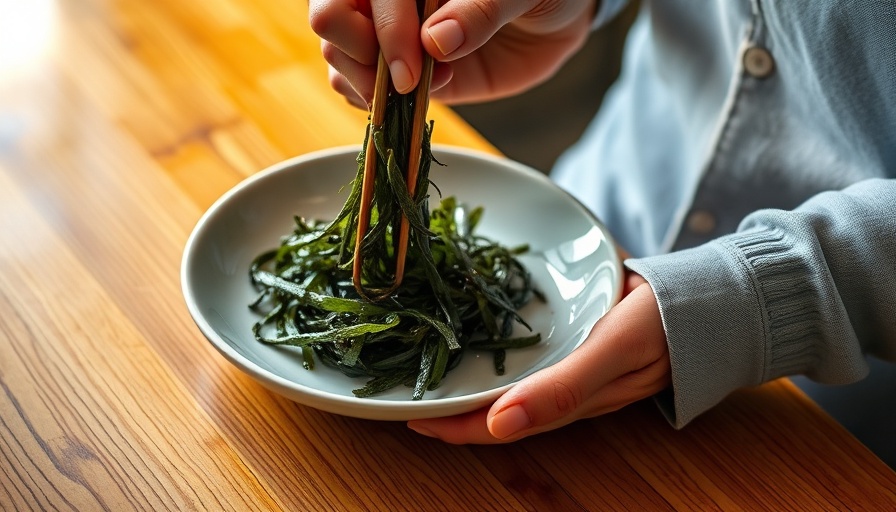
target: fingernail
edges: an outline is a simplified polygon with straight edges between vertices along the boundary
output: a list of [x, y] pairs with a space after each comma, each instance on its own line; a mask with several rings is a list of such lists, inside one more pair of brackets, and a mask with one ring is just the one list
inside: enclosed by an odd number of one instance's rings
[[389, 66], [391, 77], [396, 90], [403, 94], [409, 92], [413, 84], [413, 77], [409, 68], [405, 62], [401, 60], [395, 60], [390, 63]]
[[429, 437], [434, 438], [439, 437], [431, 431], [425, 428], [414, 425], [409, 424], [408, 427], [413, 430], [419, 434]]
[[493, 436], [500, 439], [504, 439], [524, 429], [528, 428], [531, 424], [531, 419], [523, 407], [517, 404], [502, 410], [493, 417], [489, 423], [489, 430]]
[[465, 42], [465, 37], [461, 25], [455, 20], [450, 19], [438, 23], [428, 28], [427, 32], [441, 52], [446, 56], [459, 48]]

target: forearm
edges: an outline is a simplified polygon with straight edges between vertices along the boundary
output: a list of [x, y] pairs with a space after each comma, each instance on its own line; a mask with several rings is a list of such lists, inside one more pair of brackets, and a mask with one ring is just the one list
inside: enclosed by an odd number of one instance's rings
[[679, 428], [739, 387], [756, 385], [784, 375], [803, 374], [825, 383], [847, 383], [863, 378], [867, 371], [864, 352], [892, 359], [896, 356], [896, 287], [890, 278], [896, 271], [896, 180], [866, 181], [842, 191], [820, 194], [793, 211], [761, 210], [745, 219], [738, 232], [696, 248], [666, 255], [627, 261], [627, 265], [650, 281], [660, 306], [669, 345], [673, 376], [672, 401], [660, 404]]

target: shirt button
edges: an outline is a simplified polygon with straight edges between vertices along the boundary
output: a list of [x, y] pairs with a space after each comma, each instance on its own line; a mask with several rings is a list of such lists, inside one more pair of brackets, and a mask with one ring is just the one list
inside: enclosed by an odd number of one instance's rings
[[716, 219], [712, 214], [704, 210], [694, 210], [687, 218], [687, 226], [689, 230], [697, 234], [704, 235], [711, 233], [716, 228]]
[[744, 68], [748, 74], [756, 78], [762, 79], [767, 77], [773, 73], [775, 68], [775, 62], [770, 52], [765, 48], [758, 46], [751, 46], [744, 51], [743, 58], [743, 64]]

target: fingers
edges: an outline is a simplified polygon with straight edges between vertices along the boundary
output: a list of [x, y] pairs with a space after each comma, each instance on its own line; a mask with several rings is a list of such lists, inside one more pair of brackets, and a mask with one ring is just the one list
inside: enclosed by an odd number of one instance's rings
[[[389, 67], [392, 82], [396, 91], [406, 93], [412, 90], [419, 82], [422, 72], [422, 59], [423, 51], [420, 44], [420, 24], [415, 0], [373, 0], [369, 1], [349, 0], [309, 0], [309, 19], [311, 27], [322, 39], [322, 54], [333, 70], [344, 76], [351, 88], [346, 97], [353, 104], [359, 104], [352, 91], [362, 98], [362, 104], [368, 104], [372, 98], [378, 55], [381, 50]], [[345, 82], [331, 74], [331, 84], [344, 94]], [[443, 70], [436, 85], [442, 87], [450, 78], [450, 74], [445, 74]]]
[[321, 53], [329, 65], [329, 77], [331, 86], [338, 92], [344, 95], [350, 103], [360, 108], [366, 109], [373, 96], [373, 86], [378, 55], [378, 47], [375, 30], [369, 16], [369, 5], [351, 0], [340, 1], [326, 0], [309, 0], [309, 22], [312, 30], [321, 37]]
[[437, 91], [447, 85], [453, 77], [454, 72], [452, 64], [436, 62], [434, 66], [431, 84], [431, 91]]
[[481, 410], [464, 416], [410, 422], [409, 426], [421, 433], [453, 443], [493, 443], [513, 441], [533, 434], [557, 428], [577, 420], [610, 412], [655, 394], [670, 384], [670, 366], [664, 331], [652, 289], [645, 281], [597, 323], [586, 341], [566, 359], [523, 380], [506, 393], [486, 412]]
[[[594, 0], [580, 2], [537, 0], [502, 1], [498, 0], [447, 0], [421, 27], [417, 13], [415, 0], [309, 0], [309, 15], [312, 29], [324, 40], [322, 47], [325, 59], [336, 72], [343, 75], [366, 104], [371, 100], [378, 52], [382, 52], [388, 65], [394, 89], [402, 93], [410, 92], [420, 82], [424, 49], [438, 61], [454, 63], [451, 68], [437, 67], [432, 87], [434, 97], [450, 103], [477, 101], [507, 96], [526, 89], [550, 76], [583, 41], [588, 32], [590, 13], [594, 7]], [[452, 73], [463, 76], [463, 80], [450, 80]], [[357, 103], [350, 93], [349, 101]]]
[[395, 90], [401, 93], [408, 93], [418, 84], [422, 71], [422, 50], [419, 43], [420, 23], [415, 0], [370, 0], [371, 8], [376, 35], [380, 48], [388, 65]]
[[336, 91], [344, 96], [348, 103], [357, 108], [364, 110], [369, 110], [370, 96], [358, 92], [346, 77], [331, 66], [329, 69], [329, 81], [332, 88]]
[[[497, 437], [506, 438], [534, 428], [568, 422], [597, 413], [608, 401], [606, 397], [612, 397], [613, 383], [626, 376], [636, 374], [661, 359], [668, 359], [665, 336], [659, 311], [652, 290], [648, 284], [641, 284], [595, 325], [587, 340], [568, 357], [558, 363], [535, 374], [521, 382], [498, 400], [492, 407], [488, 421], [490, 431]], [[657, 385], [665, 385], [665, 380], [658, 376], [652, 376], [658, 380]], [[521, 410], [525, 412], [528, 424], [524, 420]], [[650, 386], [637, 388], [651, 390]]]
[[507, 423], [500, 423], [489, 417], [489, 408], [484, 408], [467, 414], [451, 417], [409, 421], [408, 427], [425, 436], [436, 438], [451, 444], [495, 444], [511, 442], [529, 436], [561, 427], [579, 419], [610, 413], [630, 404], [656, 394], [670, 384], [670, 371], [668, 358], [661, 358], [641, 370], [627, 374], [610, 383], [598, 394], [590, 398], [581, 410], [588, 413], [569, 415], [547, 424], [533, 427], [527, 413], [518, 409], [514, 413], [523, 415], [518, 425], [529, 425], [515, 431], [513, 426], [508, 427]]
[[486, 425], [486, 419], [489, 411], [488, 407], [469, 413], [451, 417], [421, 420], [413, 420], [408, 422], [408, 427], [423, 435], [436, 438], [451, 444], [489, 444], [500, 442], [489, 431]]
[[[519, 404], [512, 405], [509, 410], [503, 410], [500, 414], [488, 415], [486, 419], [487, 429], [492, 438], [491, 443], [513, 441], [539, 433], [556, 429], [581, 419], [593, 417], [613, 412], [633, 403], [654, 395], [671, 384], [669, 358], [660, 358], [641, 369], [625, 374], [606, 384], [596, 393], [585, 398], [583, 402], [568, 414], [560, 414], [554, 420], [541, 424], [537, 424], [537, 416], [530, 413], [530, 407]], [[488, 438], [481, 433], [470, 430], [475, 433], [477, 439]]]
[[423, 25], [420, 32], [425, 50], [439, 60], [453, 60], [466, 56], [486, 43], [498, 30], [511, 21], [524, 14], [538, 4], [538, 0], [522, 0], [510, 2], [503, 2], [495, 0], [469, 0], [463, 1], [448, 2], [433, 14]]
[[468, 0], [447, 2], [423, 24], [421, 31], [422, 40], [427, 52], [439, 60], [456, 60], [469, 54], [482, 46], [503, 27], [511, 23], [521, 32], [535, 36], [559, 31], [578, 20], [590, 19], [590, 14], [594, 9], [593, 2], [550, 2], [542, 0], [522, 0], [510, 2], [497, 0]]
[[524, 0], [511, 2], [496, 0], [453, 0], [446, 3], [422, 25], [421, 38], [426, 51], [440, 61], [452, 63], [456, 78], [434, 94], [434, 98], [449, 104], [460, 104], [498, 99], [520, 93], [548, 79], [586, 41], [590, 25], [590, 10], [594, 8], [594, 0], [582, 1]]
[[377, 35], [369, 17], [365, 15], [364, 9], [354, 1], [309, 0], [309, 22], [312, 30], [326, 42], [336, 48], [350, 59], [361, 65], [368, 66], [375, 66], [378, 56]]

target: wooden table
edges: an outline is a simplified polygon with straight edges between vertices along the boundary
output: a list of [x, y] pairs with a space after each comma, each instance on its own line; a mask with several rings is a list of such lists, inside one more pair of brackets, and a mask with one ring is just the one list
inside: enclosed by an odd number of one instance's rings
[[[186, 238], [203, 211], [222, 193], [248, 175], [290, 156], [336, 145], [360, 143], [367, 118], [330, 91], [316, 38], [307, 27], [306, 4], [300, 0], [27, 0], [0, 6], [0, 509], [404, 510], [815, 509], [893, 509], [896, 505], [896, 475], [785, 380], [738, 393], [682, 431], [673, 431], [649, 402], [507, 446], [456, 447], [414, 434], [402, 424], [348, 419], [301, 406], [271, 394], [225, 361], [203, 338], [188, 315], [180, 290], [179, 265]], [[491, 147], [446, 108], [433, 107], [438, 142], [487, 149]]]

